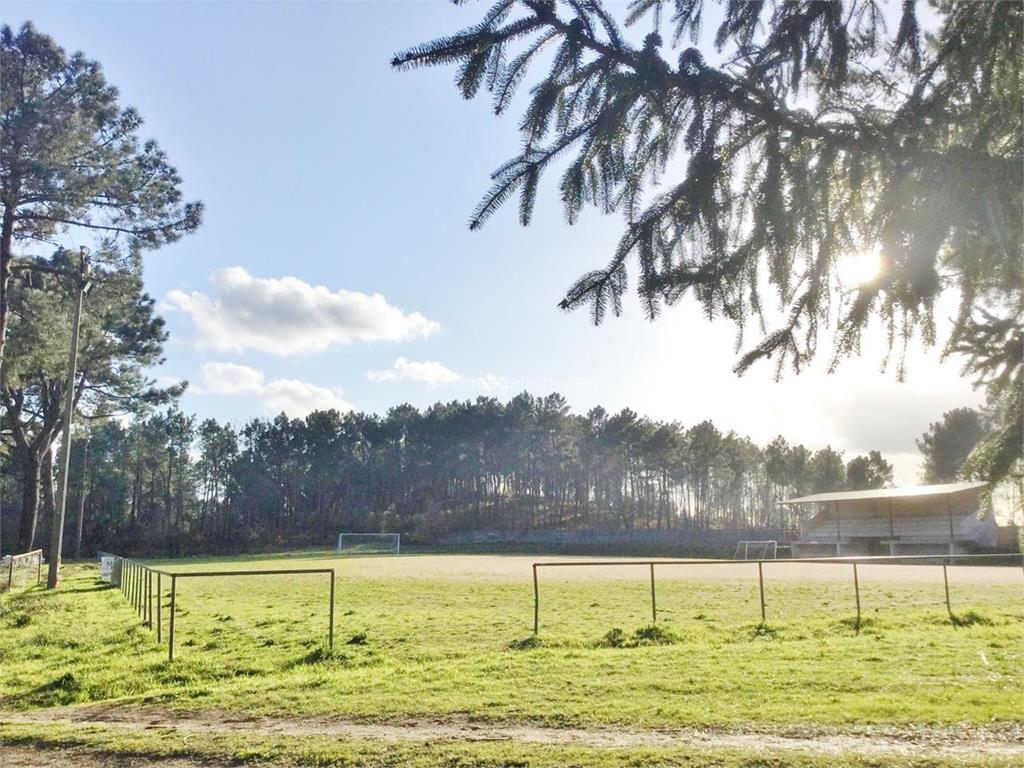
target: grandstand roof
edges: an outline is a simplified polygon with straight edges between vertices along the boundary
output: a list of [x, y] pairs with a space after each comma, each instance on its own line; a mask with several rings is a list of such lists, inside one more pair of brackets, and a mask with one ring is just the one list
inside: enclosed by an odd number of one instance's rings
[[784, 500], [780, 504], [800, 504], [805, 503], [851, 501], [873, 499], [896, 499], [905, 498], [948, 495], [986, 487], [989, 483], [983, 482], [961, 482], [945, 484], [913, 486], [898, 488], [891, 488], [856, 491], [846, 491], [821, 493]]

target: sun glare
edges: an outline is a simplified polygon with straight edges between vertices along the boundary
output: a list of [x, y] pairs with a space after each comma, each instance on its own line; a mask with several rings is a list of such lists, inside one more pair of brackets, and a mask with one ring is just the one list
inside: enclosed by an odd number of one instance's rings
[[881, 254], [880, 249], [876, 248], [872, 250], [847, 255], [840, 260], [837, 266], [838, 275], [844, 286], [852, 288], [864, 285], [875, 279], [879, 274], [881, 267]]

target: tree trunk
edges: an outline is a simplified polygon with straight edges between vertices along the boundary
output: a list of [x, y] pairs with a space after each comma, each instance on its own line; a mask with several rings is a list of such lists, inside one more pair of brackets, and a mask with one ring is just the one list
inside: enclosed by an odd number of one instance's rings
[[15, 219], [15, 206], [5, 199], [2, 226], [0, 230], [0, 374], [2, 374], [7, 335], [9, 316], [9, 288], [11, 276], [11, 270], [13, 235]]
[[86, 498], [86, 482], [88, 463], [89, 440], [86, 440], [83, 446], [83, 457], [79, 493], [79, 506], [76, 529], [76, 534], [74, 552], [74, 556], [76, 560], [81, 560], [81, 550], [84, 518]]
[[53, 452], [52, 446], [44, 452], [42, 456], [40, 477], [43, 519], [50, 521], [53, 517], [56, 508], [55, 504]]
[[40, 495], [41, 463], [33, 451], [22, 451], [23, 462], [22, 479], [23, 495], [21, 516], [18, 539], [20, 552], [27, 552], [32, 550], [37, 531]]

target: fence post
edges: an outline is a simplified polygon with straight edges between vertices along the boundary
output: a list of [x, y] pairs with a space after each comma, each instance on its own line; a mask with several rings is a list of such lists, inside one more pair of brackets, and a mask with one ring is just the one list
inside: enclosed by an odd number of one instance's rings
[[152, 571], [147, 568], [147, 580], [146, 589], [147, 595], [146, 602], [147, 618], [148, 628], [153, 629], [152, 591]]
[[37, 554], [37, 586], [41, 581], [41, 574], [42, 556], [41, 552]]
[[655, 624], [657, 620], [656, 615], [656, 604], [655, 581], [655, 565], [652, 561], [650, 564], [650, 579], [651, 597], [652, 619], [652, 624]]
[[173, 662], [174, 658], [174, 609], [177, 604], [178, 584], [178, 578], [171, 572], [171, 626], [168, 628], [167, 657], [168, 662]]
[[853, 570], [855, 590], [856, 608], [857, 615], [856, 616], [856, 628], [858, 632], [861, 624], [861, 607], [859, 589], [859, 582], [857, 564], [855, 561], [853, 564]]
[[13, 579], [13, 575], [15, 555], [12, 554], [9, 565], [8, 591], [12, 590]]
[[333, 651], [334, 643], [335, 599], [335, 572], [332, 568], [330, 575], [330, 597], [329, 620], [329, 649]]
[[539, 591], [538, 584], [537, 565], [533, 564], [532, 568], [533, 572], [534, 602], [534, 629], [533, 629], [535, 636], [539, 631]]
[[161, 604], [162, 600], [161, 587], [161, 573], [157, 571], [156, 619], [156, 632], [158, 644], [162, 641], [161, 632], [162, 628], [161, 623]]
[[169, 641], [168, 660], [172, 662], [174, 658], [175, 626], [176, 598], [176, 576], [172, 572], [171, 577], [171, 596], [169, 626]]
[[948, 576], [948, 565], [944, 560], [943, 565], [943, 573], [945, 593], [945, 598], [948, 614], [950, 619], [953, 619], [953, 613], [951, 609]]
[[763, 563], [759, 560], [757, 564], [758, 568], [759, 586], [761, 619], [763, 625], [766, 620], [766, 611], [764, 591], [763, 570]]

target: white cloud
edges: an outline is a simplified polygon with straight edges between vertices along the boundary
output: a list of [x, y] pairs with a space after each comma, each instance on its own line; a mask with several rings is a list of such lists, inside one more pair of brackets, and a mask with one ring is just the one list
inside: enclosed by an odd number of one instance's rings
[[202, 382], [198, 391], [216, 394], [230, 394], [253, 393], [261, 391], [264, 381], [264, 376], [262, 372], [248, 366], [231, 363], [219, 362], [211, 362], [202, 364], [201, 369]]
[[327, 410], [332, 409], [342, 412], [353, 411], [352, 406], [341, 398], [341, 391], [318, 386], [305, 382], [289, 379], [278, 379], [270, 382], [262, 390], [261, 397], [267, 410], [277, 413], [283, 411], [292, 416], [304, 416], [315, 410]]
[[513, 394], [525, 390], [537, 391], [544, 388], [538, 380], [532, 382], [524, 380], [511, 380], [489, 373], [482, 376], [464, 376], [435, 361], [410, 361], [403, 357], [398, 357], [391, 368], [367, 372], [366, 379], [375, 382], [396, 382], [407, 381], [454, 390], [461, 396]]
[[180, 310], [189, 315], [196, 330], [198, 344], [219, 350], [237, 352], [253, 349], [279, 355], [308, 354], [356, 341], [402, 341], [429, 336], [441, 327], [418, 312], [406, 313], [389, 303], [383, 295], [344, 290], [332, 291], [323, 286], [314, 286], [295, 277], [259, 278], [252, 276], [243, 267], [230, 267], [212, 272], [210, 280], [216, 295], [212, 297], [203, 293], [172, 290], [166, 296], [171, 308]]
[[410, 361], [403, 357], [399, 357], [391, 368], [384, 370], [366, 372], [367, 379], [374, 382], [395, 381], [405, 380], [433, 385], [456, 382], [462, 379], [462, 377], [439, 362], [433, 361], [426, 361], [420, 362]]
[[221, 362], [209, 362], [201, 365], [201, 384], [193, 390], [198, 393], [234, 395], [255, 395], [260, 398], [266, 410], [273, 413], [284, 412], [293, 417], [304, 417], [313, 411], [333, 409], [343, 412], [352, 411], [352, 406], [343, 399], [341, 390], [328, 388], [292, 379], [275, 379], [266, 384], [263, 372], [248, 366]]

